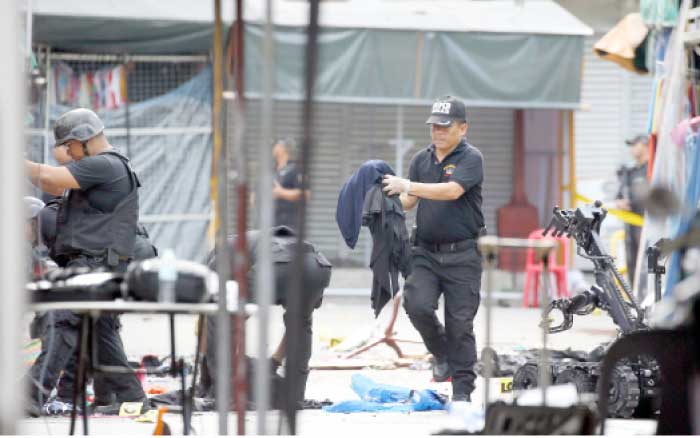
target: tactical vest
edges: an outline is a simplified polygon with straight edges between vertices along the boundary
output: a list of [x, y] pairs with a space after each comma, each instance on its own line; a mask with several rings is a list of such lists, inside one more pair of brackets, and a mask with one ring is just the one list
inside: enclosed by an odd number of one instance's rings
[[129, 194], [119, 202], [113, 211], [108, 213], [100, 211], [89, 203], [88, 196], [90, 189], [85, 191], [72, 189], [67, 191], [57, 213], [57, 234], [53, 252], [61, 265], [76, 256], [83, 255], [98, 257], [105, 257], [108, 266], [114, 266], [133, 257], [135, 236], [136, 237], [139, 206], [138, 201], [138, 189], [141, 185], [127, 158], [114, 150], [101, 153], [118, 157], [124, 165], [130, 178], [132, 188]]

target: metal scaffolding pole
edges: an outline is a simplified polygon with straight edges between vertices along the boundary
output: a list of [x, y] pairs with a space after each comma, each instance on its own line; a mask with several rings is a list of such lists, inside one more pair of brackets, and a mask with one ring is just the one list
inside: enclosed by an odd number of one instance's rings
[[[285, 413], [290, 434], [296, 434], [296, 416], [301, 382], [296, 381], [301, 360], [300, 353], [291, 343], [300, 338], [302, 328], [301, 311], [304, 287], [306, 280], [303, 267], [303, 242], [306, 236], [306, 196], [301, 196], [297, 222], [299, 226], [297, 243], [292, 268], [293, 272], [301, 274], [294, 277], [290, 285], [290, 292], [287, 311], [290, 329], [287, 338], [290, 342], [287, 349], [286, 379], [287, 383], [286, 388]], [[305, 97], [302, 116], [303, 134], [300, 157], [300, 170], [302, 177], [301, 192], [305, 194], [309, 187], [309, 177], [314, 145], [313, 120], [314, 88], [316, 80], [316, 72], [318, 53], [319, 15], [319, 0], [309, 0], [309, 24], [307, 30], [307, 42], [305, 58]]]
[[[215, 16], [215, 28], [213, 46], [214, 65], [213, 70], [213, 99], [212, 126], [213, 142], [211, 195], [215, 213], [214, 226], [216, 233], [216, 267], [219, 279], [217, 323], [217, 332], [216, 397], [217, 409], [219, 416], [219, 435], [228, 435], [229, 388], [228, 384], [231, 367], [230, 356], [225, 353], [231, 345], [230, 334], [230, 320], [227, 309], [227, 294], [226, 283], [230, 277], [230, 264], [229, 251], [227, 245], [227, 226], [226, 215], [228, 208], [227, 182], [226, 177], [228, 173], [228, 153], [222, 142], [222, 98], [223, 88], [222, 65], [221, 28], [221, 0], [214, 0]], [[210, 338], [209, 342], [216, 341]]]
[[258, 195], [260, 212], [259, 221], [259, 226], [262, 231], [258, 244], [257, 261], [256, 297], [258, 305], [259, 340], [257, 370], [255, 374], [255, 397], [257, 408], [257, 435], [266, 435], [266, 416], [269, 404], [270, 386], [268, 353], [269, 345], [269, 311], [274, 294], [273, 269], [271, 246], [271, 236], [269, 231], [273, 224], [272, 174], [271, 167], [272, 157], [270, 144], [268, 140], [272, 135], [272, 98], [274, 82], [274, 50], [272, 0], [266, 0], [266, 9], [265, 34], [263, 48], [264, 97], [262, 103], [262, 117], [260, 153], [260, 171], [258, 179]]
[[23, 53], [18, 50], [21, 45], [20, 15], [17, 2], [5, 2], [3, 12], [0, 16], [0, 56], [3, 61], [0, 65], [0, 95], [4, 101], [0, 113], [0, 141], [3, 146], [3, 155], [0, 161], [0, 203], [3, 207], [3, 213], [0, 217], [0, 256], [3, 261], [0, 265], [0, 287], [3, 292], [3, 305], [0, 314], [0, 378], [0, 434], [13, 435], [17, 433], [16, 423], [22, 405], [17, 401], [21, 390], [20, 385], [21, 366], [19, 345], [21, 320], [24, 313], [24, 281], [26, 257], [17, 257], [24, 252], [22, 243], [24, 210], [22, 202], [24, 167], [22, 161], [25, 139], [23, 135], [23, 118], [25, 114], [25, 90], [27, 85]]
[[236, 0], [236, 17], [233, 25], [234, 59], [234, 70], [233, 74], [235, 94], [235, 99], [233, 103], [233, 140], [232, 144], [236, 171], [236, 239], [234, 251], [234, 277], [238, 285], [238, 310], [235, 317], [233, 334], [234, 344], [232, 350], [234, 368], [233, 390], [234, 402], [237, 415], [237, 434], [241, 435], [245, 434], [245, 418], [247, 403], [247, 375], [245, 355], [246, 350], [245, 307], [248, 297], [248, 279], [249, 263], [246, 237], [247, 223], [248, 186], [247, 175], [247, 162], [244, 141], [244, 98], [244, 32], [243, 9], [244, 0]]

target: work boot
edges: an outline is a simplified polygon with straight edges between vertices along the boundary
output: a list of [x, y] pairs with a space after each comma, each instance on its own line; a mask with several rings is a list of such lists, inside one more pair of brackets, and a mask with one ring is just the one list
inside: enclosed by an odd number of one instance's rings
[[449, 380], [450, 376], [449, 366], [447, 362], [439, 360], [440, 359], [435, 358], [432, 368], [433, 380], [436, 382], [445, 382]]

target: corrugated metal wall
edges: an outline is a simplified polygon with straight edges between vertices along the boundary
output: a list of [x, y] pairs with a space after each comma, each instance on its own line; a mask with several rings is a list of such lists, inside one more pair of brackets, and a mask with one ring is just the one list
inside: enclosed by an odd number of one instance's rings
[[603, 34], [596, 34], [586, 39], [582, 91], [582, 102], [590, 109], [576, 112], [576, 168], [577, 178], [582, 182], [604, 180], [614, 178], [615, 171], [621, 164], [631, 160], [624, 144], [626, 138], [646, 131], [648, 108], [651, 93], [652, 79], [650, 75], [642, 76], [628, 72], [612, 62], [602, 60], [593, 53], [592, 46]]
[[[335, 211], [339, 189], [350, 174], [363, 162], [372, 158], [385, 160], [394, 167], [396, 163], [396, 152], [392, 142], [397, 136], [398, 107], [393, 105], [379, 105], [318, 103], [315, 108], [316, 123], [314, 132], [316, 145], [311, 171], [311, 197], [308, 219], [309, 239], [319, 246], [329, 258], [339, 263], [364, 264], [368, 259], [369, 242], [366, 231], [354, 251], [349, 250], [343, 242], [335, 221]], [[513, 111], [504, 109], [475, 109], [468, 112], [470, 123], [469, 140], [483, 152], [485, 159], [484, 210], [488, 228], [495, 233], [495, 210], [506, 203], [510, 197], [512, 182]], [[428, 127], [425, 125], [426, 107], [403, 107], [403, 139], [414, 141], [414, 147], [406, 153], [404, 160], [405, 175], [412, 155], [430, 142]], [[254, 187], [258, 164], [258, 151], [263, 143], [260, 136], [260, 100], [247, 101], [245, 138], [252, 187]], [[274, 121], [275, 137], [291, 136], [299, 139], [301, 135], [301, 102], [275, 102]], [[230, 212], [231, 224], [235, 223], [235, 208], [232, 202]], [[250, 228], [255, 228], [255, 214], [250, 213]], [[270, 145], [272, 138], [263, 144]]]

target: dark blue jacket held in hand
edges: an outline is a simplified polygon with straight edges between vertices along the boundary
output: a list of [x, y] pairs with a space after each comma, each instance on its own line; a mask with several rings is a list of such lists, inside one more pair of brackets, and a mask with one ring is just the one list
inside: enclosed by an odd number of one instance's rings
[[336, 220], [342, 235], [347, 245], [353, 250], [356, 245], [362, 223], [362, 212], [365, 195], [370, 188], [375, 184], [380, 183], [385, 174], [395, 175], [394, 171], [386, 162], [379, 160], [369, 160], [361, 165], [349, 178], [342, 187], [340, 191], [336, 212]]
[[340, 193], [336, 215], [337, 222], [348, 246], [353, 249], [358, 239], [360, 228], [363, 225], [368, 227], [372, 236], [373, 244], [370, 265], [374, 275], [371, 296], [372, 307], [376, 317], [383, 307], [399, 290], [398, 277], [399, 271], [405, 278], [410, 272], [410, 245], [405, 223], [405, 215], [398, 196], [387, 196], [382, 190], [382, 179], [385, 174], [395, 175], [393, 170], [385, 161], [371, 160], [364, 163], [348, 180], [343, 186]]

